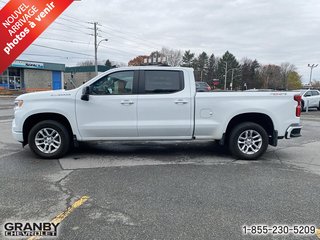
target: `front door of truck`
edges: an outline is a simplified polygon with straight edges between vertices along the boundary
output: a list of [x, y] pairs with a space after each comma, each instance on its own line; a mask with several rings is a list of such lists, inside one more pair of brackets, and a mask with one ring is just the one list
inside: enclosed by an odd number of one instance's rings
[[169, 70], [162, 70], [159, 67], [159, 70], [148, 70], [140, 71], [139, 84], [138, 107], [138, 130], [139, 136], [148, 139], [190, 139], [192, 135], [192, 107], [193, 105], [191, 97], [190, 88], [185, 82], [183, 71]]
[[77, 95], [76, 112], [78, 127], [81, 137], [85, 140], [94, 140], [99, 139], [103, 140], [112, 139], [118, 139], [135, 138], [138, 136], [137, 127], [137, 96], [135, 88], [137, 80], [138, 72], [130, 70], [131, 71], [125, 71], [115, 72], [102, 77], [90, 85], [89, 101], [85, 101], [81, 100], [81, 93]]

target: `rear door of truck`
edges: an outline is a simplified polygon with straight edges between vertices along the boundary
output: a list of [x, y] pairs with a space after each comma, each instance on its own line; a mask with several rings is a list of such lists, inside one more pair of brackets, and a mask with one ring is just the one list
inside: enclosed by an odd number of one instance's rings
[[147, 139], [191, 139], [193, 128], [192, 124], [193, 108], [193, 100], [191, 97], [189, 85], [185, 83], [185, 76], [183, 70], [163, 70], [160, 68], [156, 70], [145, 69], [140, 71], [139, 76], [139, 89], [137, 114], [138, 122], [138, 135]]

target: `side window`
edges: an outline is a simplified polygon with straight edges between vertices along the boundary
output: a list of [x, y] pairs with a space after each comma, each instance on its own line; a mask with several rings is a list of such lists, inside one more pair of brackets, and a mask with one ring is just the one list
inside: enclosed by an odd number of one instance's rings
[[144, 71], [144, 77], [145, 81], [144, 92], [147, 94], [166, 94], [178, 92], [184, 89], [184, 84], [183, 73], [180, 71], [175, 71], [153, 70], [155, 71], [149, 70], [151, 71]]
[[317, 91], [312, 91], [312, 95], [314, 96], [318, 96], [319, 94], [319, 92]]
[[304, 96], [307, 97], [313, 96], [312, 95], [311, 91], [307, 91]]
[[103, 77], [95, 82], [91, 85], [91, 89], [92, 95], [127, 95], [132, 94], [133, 84], [134, 75], [134, 71], [122, 71], [124, 72], [120, 72], [112, 73], [108, 75]]

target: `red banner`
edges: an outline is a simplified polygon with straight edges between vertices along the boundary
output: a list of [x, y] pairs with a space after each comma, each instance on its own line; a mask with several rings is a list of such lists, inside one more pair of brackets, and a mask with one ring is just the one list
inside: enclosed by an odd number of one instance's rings
[[31, 45], [34, 40], [35, 40], [74, 0], [11, 0], [8, 4], [1, 9], [0, 14], [0, 73], [4, 71], [27, 47]]

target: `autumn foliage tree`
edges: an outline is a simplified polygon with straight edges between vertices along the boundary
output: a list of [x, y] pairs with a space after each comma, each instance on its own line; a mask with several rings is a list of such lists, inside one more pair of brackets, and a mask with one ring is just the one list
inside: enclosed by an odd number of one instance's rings
[[144, 60], [150, 56], [142, 55], [141, 55], [136, 57], [135, 58], [129, 61], [128, 66], [140, 66], [144, 64]]

